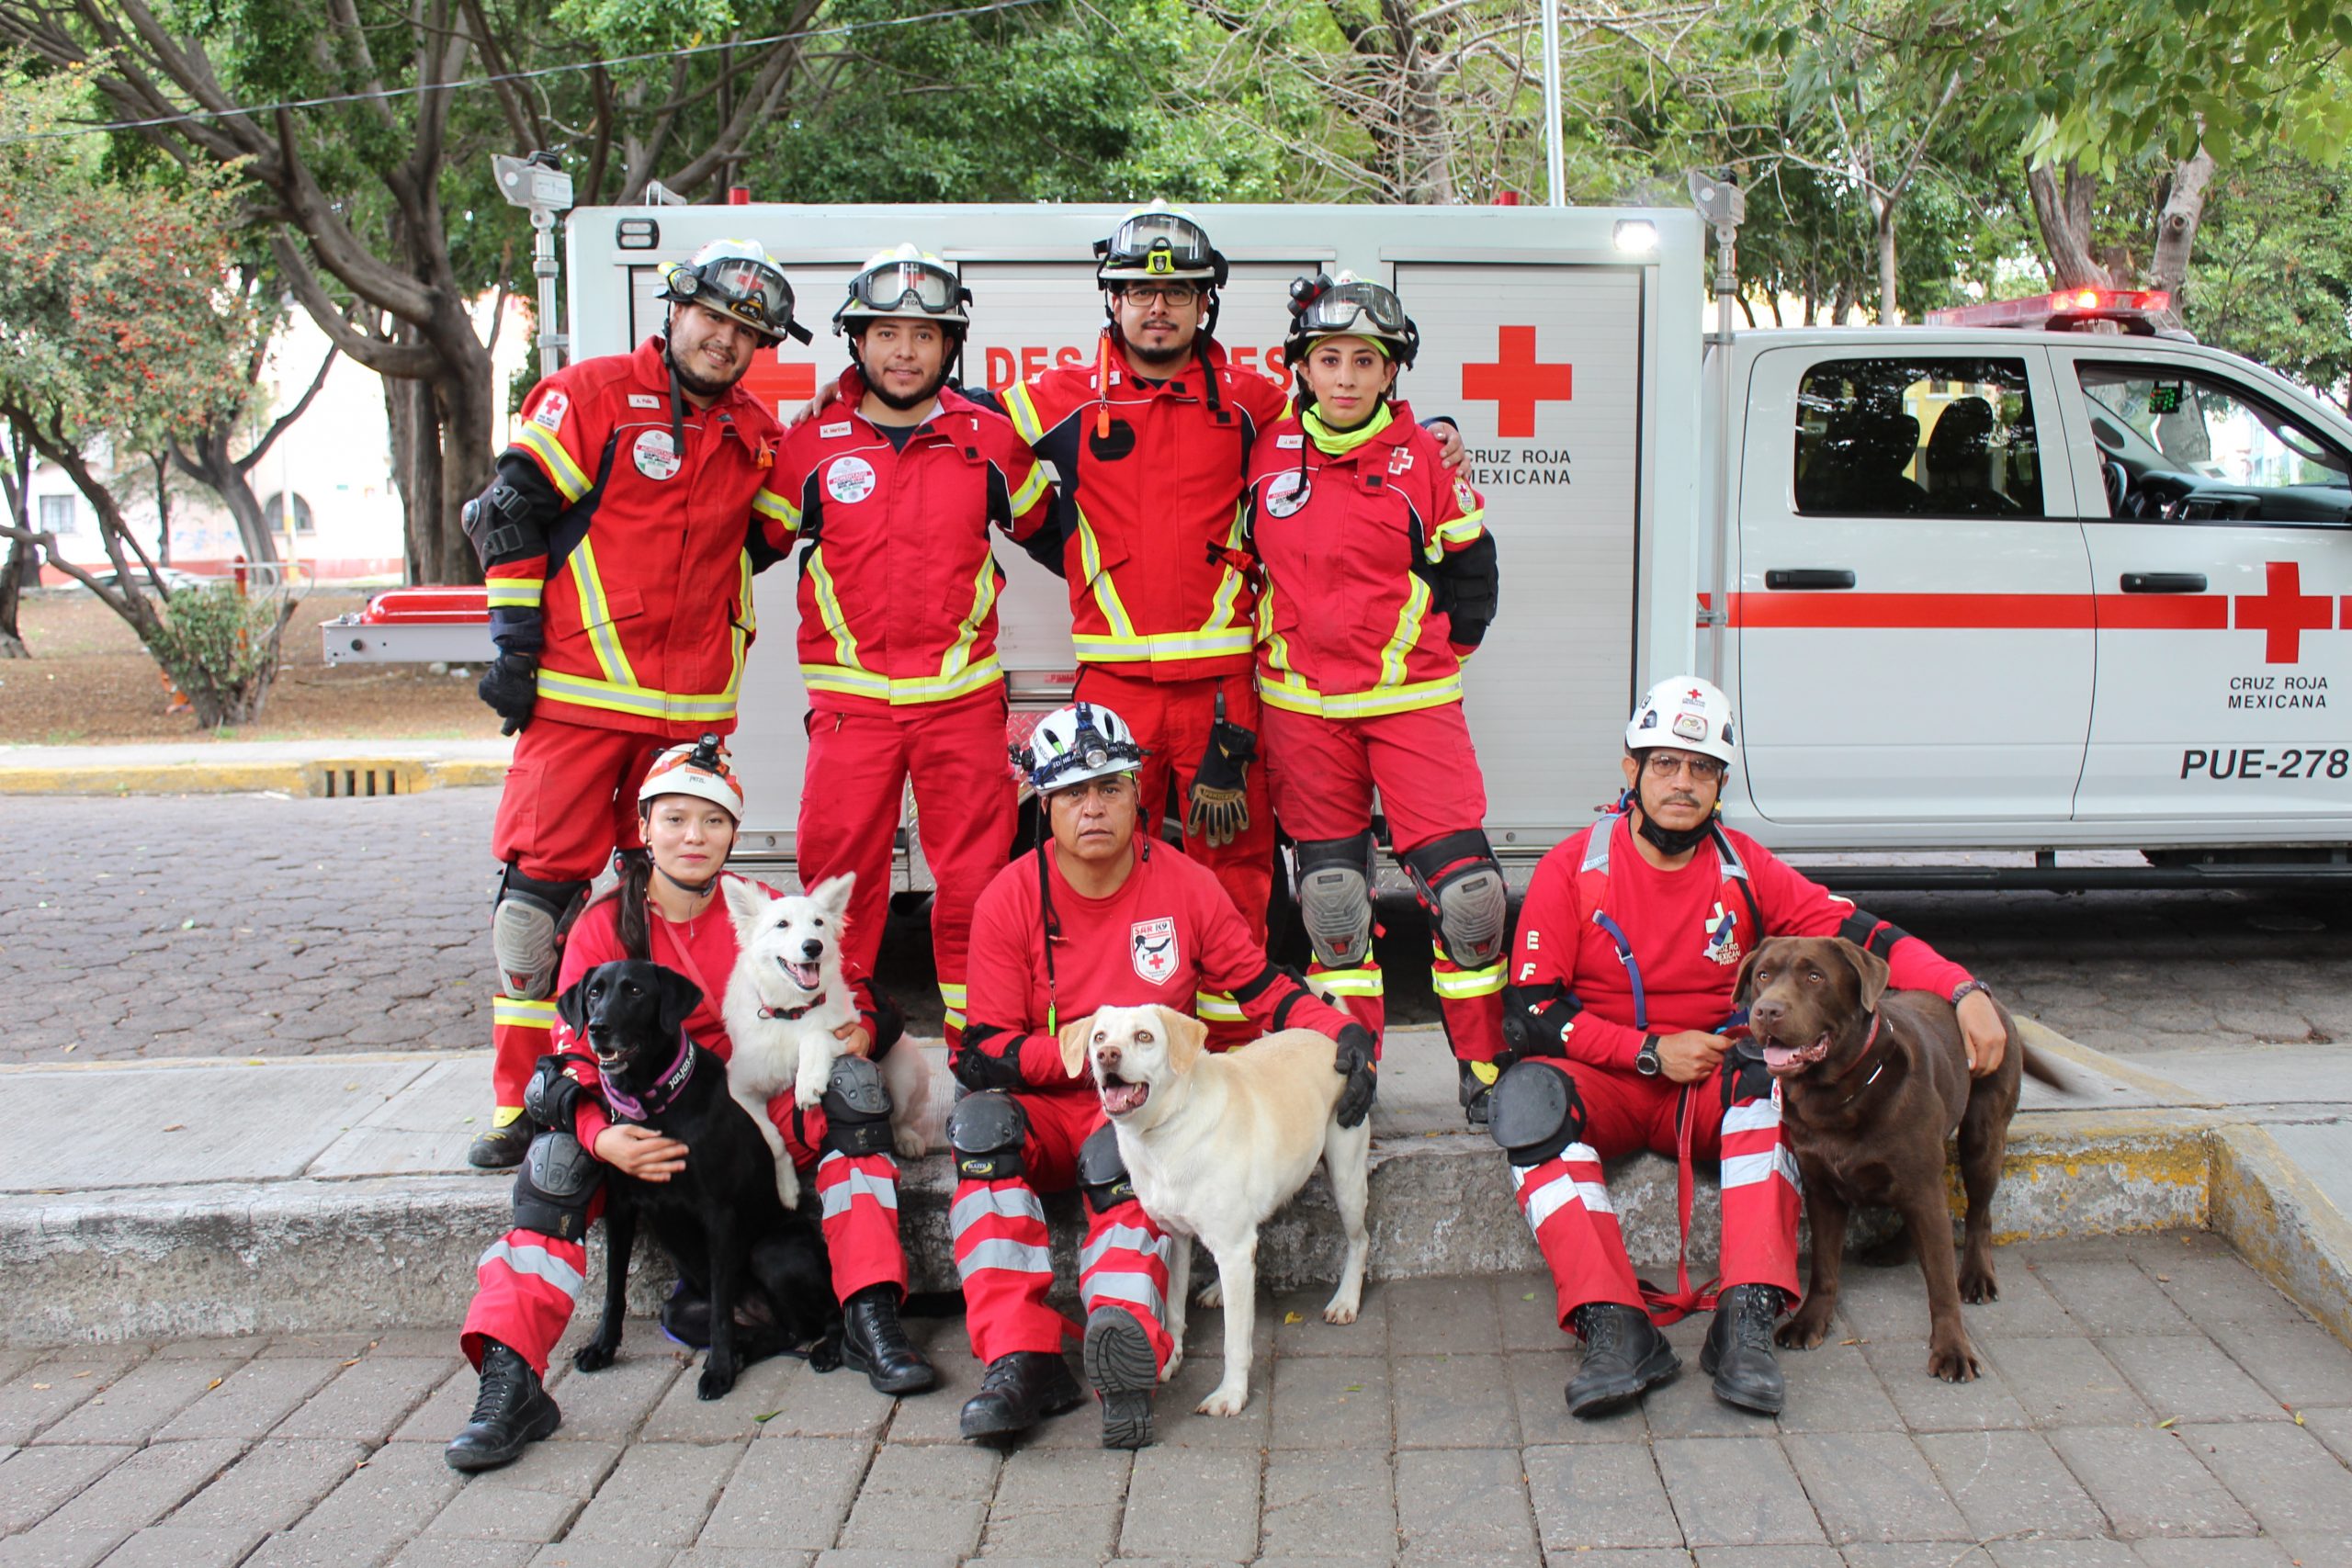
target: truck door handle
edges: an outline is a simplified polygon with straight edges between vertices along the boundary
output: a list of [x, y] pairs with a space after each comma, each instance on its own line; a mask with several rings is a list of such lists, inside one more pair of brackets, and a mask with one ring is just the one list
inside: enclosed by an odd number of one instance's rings
[[1765, 573], [1766, 587], [1770, 590], [1850, 590], [1856, 586], [1856, 573], [1850, 570], [1825, 569], [1794, 569], [1791, 570], [1770, 570]]
[[2202, 593], [2209, 588], [2206, 574], [2194, 572], [2154, 572], [2151, 573], [2123, 573], [2120, 578], [2120, 590], [2126, 593]]

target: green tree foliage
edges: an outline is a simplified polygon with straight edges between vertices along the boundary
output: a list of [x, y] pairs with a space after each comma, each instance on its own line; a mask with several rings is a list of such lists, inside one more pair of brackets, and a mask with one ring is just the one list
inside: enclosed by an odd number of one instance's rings
[[[252, 389], [245, 362], [264, 327], [235, 283], [233, 196], [228, 180], [204, 175], [166, 183], [101, 178], [97, 147], [81, 141], [21, 139], [58, 126], [81, 108], [88, 85], [71, 72], [43, 82], [0, 81], [0, 415], [11, 435], [67, 473], [96, 511], [114, 577], [108, 585], [60, 556], [54, 537], [11, 525], [0, 533], [40, 547], [51, 564], [82, 581], [140, 634], [208, 726], [247, 719], [265, 700], [289, 603], [224, 610], [207, 596], [164, 601], [160, 580], [129, 526], [109, 470], [136, 471], [129, 457], [235, 413]], [[134, 580], [134, 557], [157, 591], [152, 600]]]
[[2352, 411], [2352, 172], [2280, 155], [2233, 170], [2218, 177], [2199, 237], [2195, 285], [2184, 303], [2184, 318], [2201, 338], [2259, 361], [2330, 396]]

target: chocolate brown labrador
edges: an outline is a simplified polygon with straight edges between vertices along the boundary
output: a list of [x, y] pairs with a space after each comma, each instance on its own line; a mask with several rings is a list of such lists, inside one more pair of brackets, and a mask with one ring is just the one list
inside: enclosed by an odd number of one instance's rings
[[[1980, 1371], [1959, 1306], [1998, 1297], [1991, 1247], [1990, 1207], [2002, 1169], [2008, 1122], [2018, 1103], [2023, 1071], [2062, 1089], [2064, 1081], [2020, 1042], [2014, 1021], [2001, 1009], [2008, 1043], [1997, 1069], [1973, 1079], [1953, 1006], [1933, 992], [1889, 990], [1886, 961], [1842, 938], [1775, 938], [1762, 942], [1742, 965], [1737, 997], [1748, 1009], [1754, 1044], [1781, 1089], [1782, 1122], [1802, 1174], [1813, 1249], [1806, 1297], [1775, 1336], [1781, 1346], [1811, 1349], [1826, 1337], [1838, 1289], [1842, 1249], [1850, 1209], [1862, 1203], [1893, 1207], [1904, 1219], [1925, 1278], [1930, 1311], [1929, 1371], [1947, 1382], [1971, 1382]], [[1946, 1176], [1946, 1141], [1956, 1130], [1967, 1206], [1957, 1275]]]

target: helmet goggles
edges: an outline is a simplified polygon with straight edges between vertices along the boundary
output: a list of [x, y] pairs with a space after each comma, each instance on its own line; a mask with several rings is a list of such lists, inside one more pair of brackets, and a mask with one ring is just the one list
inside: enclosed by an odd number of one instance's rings
[[1293, 324], [1286, 345], [1290, 359], [1300, 358], [1309, 339], [1356, 334], [1378, 339], [1396, 346], [1402, 363], [1410, 365], [1419, 346], [1419, 328], [1405, 312], [1397, 296], [1385, 286], [1342, 274], [1337, 281], [1324, 275], [1295, 281], [1291, 288]]
[[1201, 225], [1181, 213], [1166, 210], [1145, 210], [1125, 218], [1107, 241], [1098, 243], [1099, 276], [1106, 281], [1131, 276], [1217, 279], [1222, 261]]
[[763, 261], [749, 256], [721, 255], [698, 263], [683, 264], [670, 271], [665, 297], [701, 304], [734, 318], [773, 342], [791, 336], [806, 343], [808, 333], [793, 321], [794, 293], [779, 269]]
[[864, 313], [899, 314], [919, 312], [933, 315], [952, 315], [967, 296], [956, 274], [942, 265], [926, 260], [898, 260], [860, 273], [850, 286], [851, 306], [864, 306]]

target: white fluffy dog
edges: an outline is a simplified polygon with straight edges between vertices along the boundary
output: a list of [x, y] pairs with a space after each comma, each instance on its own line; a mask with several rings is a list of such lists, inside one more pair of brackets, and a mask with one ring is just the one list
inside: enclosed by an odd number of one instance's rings
[[1366, 1222], [1370, 1119], [1342, 1129], [1333, 1114], [1346, 1078], [1333, 1070], [1334, 1042], [1310, 1030], [1288, 1030], [1218, 1055], [1204, 1052], [1205, 1025], [1163, 1007], [1105, 1008], [1064, 1028], [1059, 1040], [1066, 1071], [1091, 1075], [1139, 1202], [1173, 1240], [1166, 1329], [1177, 1347], [1161, 1376], [1171, 1377], [1181, 1364], [1193, 1236], [1206, 1244], [1220, 1270], [1218, 1295], [1203, 1294], [1204, 1306], [1224, 1305], [1226, 1364], [1223, 1379], [1196, 1409], [1205, 1415], [1236, 1416], [1248, 1401], [1259, 1228], [1305, 1184], [1319, 1157], [1327, 1166], [1347, 1242], [1340, 1280], [1322, 1315], [1331, 1324], [1351, 1324], [1358, 1314], [1369, 1247]]
[[[797, 1207], [800, 1186], [794, 1165], [765, 1110], [770, 1098], [788, 1087], [804, 1108], [817, 1106], [842, 1049], [834, 1031], [859, 1019], [840, 950], [854, 873], [830, 878], [804, 895], [772, 897], [757, 885], [731, 879], [721, 884], [739, 940], [739, 958], [727, 984], [721, 1014], [734, 1051], [728, 1068], [729, 1095], [752, 1117], [775, 1158], [777, 1192], [786, 1207]], [[878, 1065], [894, 1106], [891, 1119], [895, 1146], [901, 1156], [921, 1156], [930, 1146], [930, 1070], [922, 1052], [910, 1043], [889, 1052]]]

